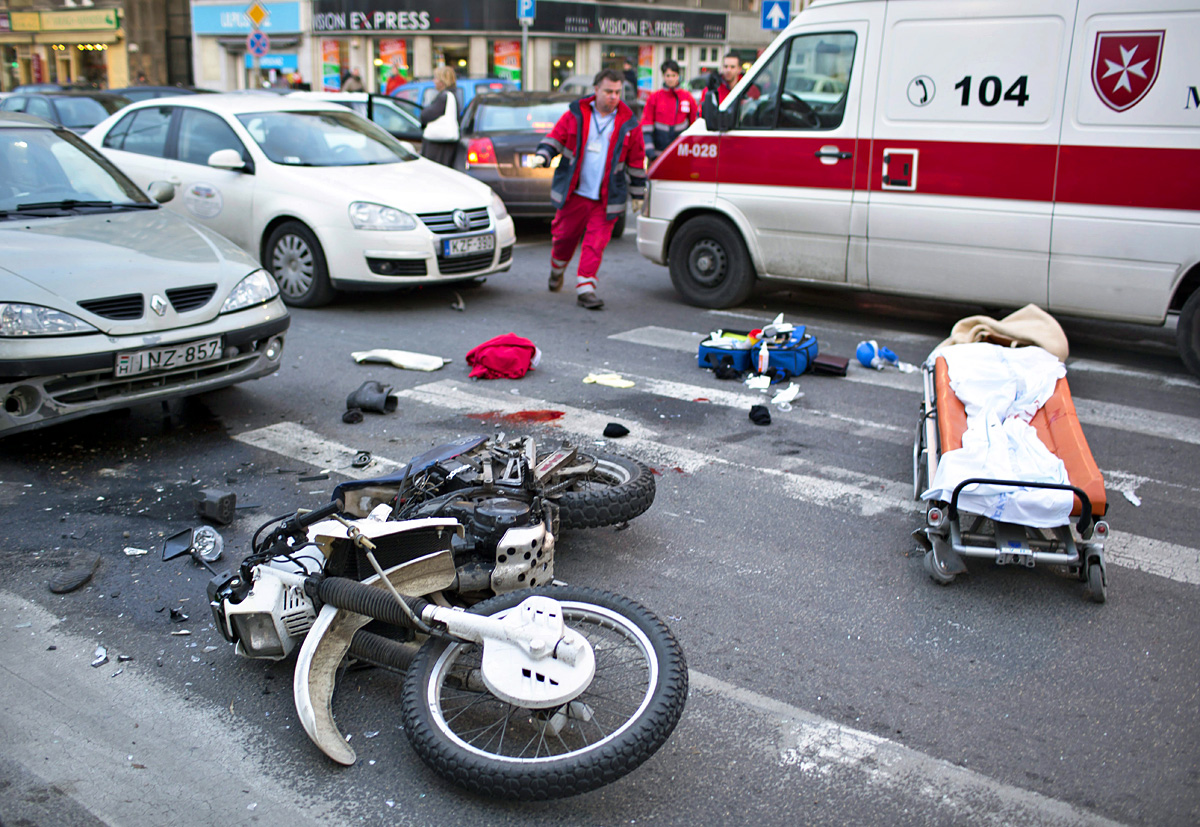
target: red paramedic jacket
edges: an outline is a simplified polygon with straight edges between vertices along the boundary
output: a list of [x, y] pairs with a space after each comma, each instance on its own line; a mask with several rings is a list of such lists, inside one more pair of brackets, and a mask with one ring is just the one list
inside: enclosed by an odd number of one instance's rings
[[652, 94], [646, 103], [641, 120], [647, 157], [652, 160], [663, 151], [692, 123], [696, 120], [698, 107], [690, 93], [679, 87], [673, 89], [663, 88]]

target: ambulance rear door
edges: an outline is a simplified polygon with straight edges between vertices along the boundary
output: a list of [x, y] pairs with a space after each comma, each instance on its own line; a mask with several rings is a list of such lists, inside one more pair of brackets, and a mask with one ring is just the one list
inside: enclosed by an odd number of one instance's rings
[[1055, 202], [1048, 302], [1050, 310], [1149, 323], [1162, 323], [1180, 280], [1200, 259], [1200, 10], [1194, 0], [1159, 0], [1135, 5], [1124, 0], [1081, 0], [1067, 97]]
[[888, 6], [872, 135], [867, 234], [867, 273], [870, 289], [1003, 306], [1046, 305], [1054, 183], [1064, 95], [1075, 15], [1076, 0], [981, 0], [974, 2], [914, 0]]
[[776, 40], [769, 55], [759, 60], [726, 109], [734, 114], [732, 128], [721, 136], [717, 201], [748, 229], [746, 239], [759, 276], [845, 282], [847, 278], [847, 254], [857, 155], [866, 145], [858, 139], [860, 104], [872, 38], [878, 41], [884, 7], [882, 3], [860, 3], [806, 10], [802, 18], [807, 24], [793, 28]]

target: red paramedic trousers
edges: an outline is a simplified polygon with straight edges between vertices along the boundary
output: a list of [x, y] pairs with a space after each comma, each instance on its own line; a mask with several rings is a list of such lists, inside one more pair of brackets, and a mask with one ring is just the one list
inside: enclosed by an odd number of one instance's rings
[[604, 250], [610, 239], [617, 219], [609, 219], [606, 214], [606, 205], [601, 201], [589, 199], [572, 192], [552, 220], [551, 273], [563, 274], [582, 239], [582, 249], [577, 271], [576, 294], [596, 291], [597, 275], [602, 259]]

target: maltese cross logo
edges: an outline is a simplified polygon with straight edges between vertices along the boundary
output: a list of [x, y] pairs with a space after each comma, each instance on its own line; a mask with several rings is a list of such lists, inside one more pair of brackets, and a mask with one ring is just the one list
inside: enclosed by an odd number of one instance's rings
[[1147, 94], [1157, 78], [1165, 30], [1130, 32], [1101, 32], [1097, 34], [1092, 71], [1092, 83], [1096, 92], [1104, 104], [1118, 113], [1134, 106]]

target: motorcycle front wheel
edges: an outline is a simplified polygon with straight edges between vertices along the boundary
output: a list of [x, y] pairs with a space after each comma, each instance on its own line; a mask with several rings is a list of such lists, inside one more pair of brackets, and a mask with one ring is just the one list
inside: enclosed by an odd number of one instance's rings
[[556, 492], [548, 495], [558, 506], [561, 529], [595, 528], [626, 522], [642, 514], [652, 505], [656, 491], [653, 473], [644, 463], [624, 456], [596, 452], [592, 454], [580, 454], [578, 461], [593, 460], [595, 465], [591, 472], [553, 476], [546, 485]]
[[472, 792], [502, 799], [539, 800], [565, 797], [597, 789], [633, 771], [663, 745], [678, 722], [687, 697], [688, 676], [684, 655], [668, 628], [653, 613], [628, 598], [593, 589], [569, 587], [549, 587], [508, 593], [477, 604], [471, 611], [499, 616], [533, 594], [545, 595], [561, 602], [566, 623], [589, 640], [595, 653], [595, 675], [589, 687], [571, 702], [549, 710], [525, 709], [500, 700], [486, 689], [480, 675], [480, 645], [432, 638], [423, 645], [409, 669], [404, 688], [402, 712], [405, 729], [417, 754], [437, 773]]

